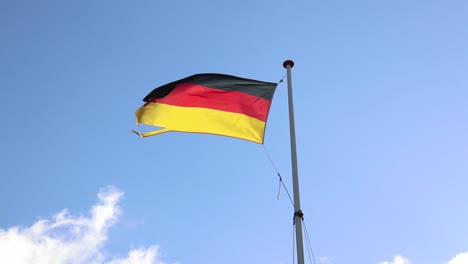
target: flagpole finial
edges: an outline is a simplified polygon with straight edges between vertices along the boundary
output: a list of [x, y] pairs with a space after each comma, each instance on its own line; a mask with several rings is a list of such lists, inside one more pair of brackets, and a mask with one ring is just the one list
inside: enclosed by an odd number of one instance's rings
[[291, 60], [287, 60], [283, 62], [283, 67], [287, 69], [287, 68], [289, 65], [292, 69], [294, 66], [294, 62]]

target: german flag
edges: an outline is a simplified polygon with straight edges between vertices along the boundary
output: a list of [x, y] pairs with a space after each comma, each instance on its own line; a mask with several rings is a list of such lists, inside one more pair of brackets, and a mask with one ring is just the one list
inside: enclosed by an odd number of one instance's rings
[[271, 103], [277, 84], [222, 74], [207, 73], [194, 75], [164, 85], [155, 89], [142, 100], [146, 103], [136, 111], [137, 124], [143, 124], [160, 127], [161, 129], [145, 133], [134, 132], [142, 137], [147, 137], [171, 131], [213, 134], [237, 138], [263, 144], [266, 123]]

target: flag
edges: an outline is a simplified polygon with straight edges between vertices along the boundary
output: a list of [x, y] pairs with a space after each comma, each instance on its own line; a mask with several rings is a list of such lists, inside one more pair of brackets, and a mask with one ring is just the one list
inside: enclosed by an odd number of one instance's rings
[[262, 144], [264, 139], [265, 128], [271, 103], [278, 83], [266, 82], [222, 74], [207, 73], [194, 75], [166, 84], [155, 89], [142, 100], [146, 103], [136, 111], [137, 124], [143, 124], [160, 127], [161, 129], [145, 133], [134, 132], [142, 137], [147, 137], [171, 131], [213, 134], [237, 138], [251, 141]]

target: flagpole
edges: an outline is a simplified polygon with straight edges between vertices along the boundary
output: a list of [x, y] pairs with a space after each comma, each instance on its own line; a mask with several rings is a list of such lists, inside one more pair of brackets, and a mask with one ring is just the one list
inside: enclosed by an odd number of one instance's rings
[[291, 153], [292, 171], [293, 186], [294, 206], [294, 222], [295, 226], [296, 236], [297, 258], [298, 264], [304, 264], [303, 234], [302, 227], [303, 215], [300, 204], [299, 183], [298, 173], [297, 158], [294, 115], [293, 98], [292, 86], [291, 71], [295, 63], [291, 60], [287, 60], [283, 62], [283, 66], [287, 71], [288, 97], [289, 112], [290, 134]]

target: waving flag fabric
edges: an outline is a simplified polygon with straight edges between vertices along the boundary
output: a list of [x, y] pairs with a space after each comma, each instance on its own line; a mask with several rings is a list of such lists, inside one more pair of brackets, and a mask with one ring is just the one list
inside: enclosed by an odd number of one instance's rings
[[143, 137], [151, 136], [171, 131], [214, 134], [243, 139], [262, 144], [264, 139], [265, 127], [270, 107], [277, 83], [266, 82], [222, 74], [197, 74], [180, 80], [169, 83], [155, 89], [142, 100], [146, 103], [136, 111], [137, 124], [143, 124], [162, 127], [161, 129], [145, 133], [134, 132]]

